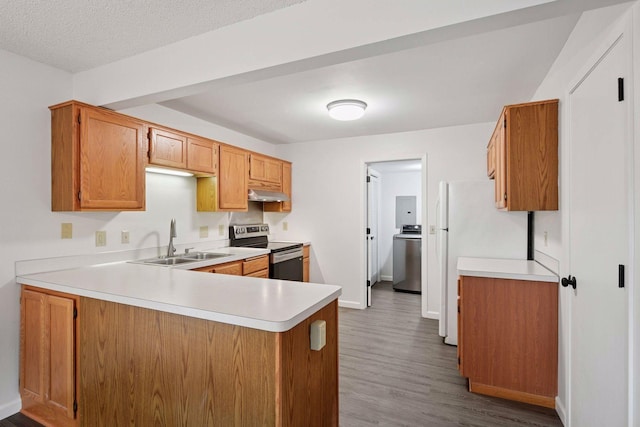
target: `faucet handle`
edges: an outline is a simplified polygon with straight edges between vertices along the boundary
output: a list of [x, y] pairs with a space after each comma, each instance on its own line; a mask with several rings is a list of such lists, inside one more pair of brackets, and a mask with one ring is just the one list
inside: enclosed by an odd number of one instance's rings
[[185, 248], [185, 254], [188, 254], [190, 251], [191, 250], [195, 248], [193, 247], [188, 247], [190, 248]]

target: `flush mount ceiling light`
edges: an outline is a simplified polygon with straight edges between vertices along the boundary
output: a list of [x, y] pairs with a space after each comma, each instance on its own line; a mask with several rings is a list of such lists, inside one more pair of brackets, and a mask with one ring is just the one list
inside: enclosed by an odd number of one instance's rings
[[364, 115], [367, 104], [363, 101], [352, 99], [347, 99], [343, 100], [336, 100], [326, 105], [330, 116], [336, 120], [347, 121], [359, 119]]
[[175, 170], [159, 168], [150, 167], [146, 167], [145, 169], [147, 173], [148, 172], [162, 174], [180, 176], [193, 176], [193, 174], [188, 172], [179, 171]]

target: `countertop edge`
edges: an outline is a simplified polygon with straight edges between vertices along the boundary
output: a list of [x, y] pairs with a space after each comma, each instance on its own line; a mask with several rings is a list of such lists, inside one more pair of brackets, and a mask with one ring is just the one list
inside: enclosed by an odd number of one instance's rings
[[457, 262], [458, 276], [466, 276], [533, 281], [555, 283], [559, 282], [558, 276], [536, 261], [530, 260], [502, 259], [486, 258], [460, 257]]

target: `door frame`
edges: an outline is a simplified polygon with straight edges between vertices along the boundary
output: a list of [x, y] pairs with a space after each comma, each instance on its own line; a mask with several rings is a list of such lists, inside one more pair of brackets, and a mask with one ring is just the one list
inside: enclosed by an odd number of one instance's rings
[[[640, 212], [640, 195], [633, 190], [640, 188], [640, 124], [636, 124], [634, 118], [635, 105], [640, 105], [640, 94], [635, 91], [634, 79], [640, 78], [640, 48], [637, 42], [639, 37], [634, 32], [634, 21], [640, 22], [640, 8], [636, 5], [633, 10], [619, 20], [602, 40], [589, 59], [570, 82], [564, 95], [565, 102], [561, 114], [568, 119], [562, 127], [562, 139], [567, 142], [561, 145], [560, 159], [568, 159], [561, 163], [561, 181], [566, 185], [560, 185], [561, 193], [562, 255], [564, 262], [560, 262], [560, 277], [567, 277], [571, 272], [570, 257], [571, 253], [570, 240], [571, 206], [565, 192], [570, 181], [572, 162], [570, 157], [572, 142], [571, 127], [568, 121], [571, 116], [571, 95], [590, 74], [624, 34], [630, 38], [630, 47], [632, 74], [633, 78], [625, 80], [625, 91], [629, 101], [627, 132], [628, 136], [628, 160], [633, 163], [629, 168], [628, 185], [629, 209], [628, 216], [629, 222], [628, 227], [633, 236], [630, 240], [632, 246], [629, 250], [630, 258], [629, 272], [628, 331], [628, 370], [630, 380], [640, 373], [640, 362], [634, 360], [640, 353], [640, 327], [633, 327], [640, 317], [640, 293], [637, 288], [636, 271], [640, 271], [640, 252], [633, 248], [640, 248], [640, 230], [638, 212]], [[573, 427], [571, 418], [572, 380], [571, 366], [572, 354], [572, 331], [573, 297], [566, 288], [559, 289], [561, 307], [566, 306], [566, 311], [560, 310], [560, 335], [566, 351], [561, 361], [559, 357], [559, 367], [564, 367], [565, 401], [556, 398], [556, 409], [565, 426]], [[629, 427], [638, 419], [640, 410], [640, 379], [636, 378], [628, 382], [628, 413]]]
[[421, 281], [422, 285], [421, 302], [421, 317], [427, 317], [429, 292], [428, 291], [428, 211], [428, 193], [427, 189], [428, 185], [427, 153], [420, 153], [412, 155], [406, 155], [388, 156], [377, 158], [369, 158], [360, 160], [360, 172], [359, 176], [360, 182], [360, 229], [358, 234], [360, 241], [360, 266], [359, 281], [362, 285], [360, 288], [360, 308], [365, 309], [367, 306], [367, 245], [366, 240], [367, 208], [367, 186], [366, 182], [367, 168], [370, 163], [374, 163], [392, 161], [415, 160], [420, 160], [421, 164], [421, 195], [422, 199], [421, 220], [423, 227], [423, 233], [421, 243], [421, 264], [423, 267], [421, 271]]
[[[367, 254], [366, 258], [367, 266], [367, 273], [366, 280], [371, 283], [367, 285], [367, 297], [366, 306], [368, 307], [372, 305], [372, 288], [376, 282], [380, 280], [380, 259], [379, 255], [380, 247], [379, 231], [380, 227], [380, 217], [379, 213], [380, 207], [380, 173], [367, 165], [367, 228], [372, 228], [369, 222], [370, 213], [370, 206], [369, 199], [371, 187], [373, 180], [369, 180], [370, 177], [375, 178], [375, 182], [377, 183], [375, 199], [376, 204], [373, 209], [377, 211], [375, 217], [376, 218], [374, 240], [369, 239], [365, 236], [367, 240]], [[370, 268], [373, 251], [369, 250], [374, 246], [376, 247], [375, 254], [375, 264], [377, 271], [375, 275], [377, 279], [375, 282], [369, 279], [374, 277]]]

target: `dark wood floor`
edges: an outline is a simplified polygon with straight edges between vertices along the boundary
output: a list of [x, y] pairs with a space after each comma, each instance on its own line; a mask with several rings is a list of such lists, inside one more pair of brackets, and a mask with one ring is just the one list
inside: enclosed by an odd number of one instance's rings
[[393, 292], [389, 281], [374, 285], [372, 307], [365, 310], [339, 309], [340, 381], [340, 427], [376, 426], [470, 426], [485, 427], [508, 426], [563, 426], [554, 410], [473, 394], [467, 391], [466, 380], [459, 376], [456, 365], [456, 347], [445, 345], [438, 335], [438, 322], [420, 317], [420, 295]]
[[[554, 410], [468, 393], [465, 379], [459, 376], [456, 366], [456, 347], [445, 345], [438, 335], [438, 321], [420, 318], [420, 295], [394, 292], [387, 281], [374, 285], [372, 307], [366, 310], [339, 309], [340, 380], [340, 427], [381, 426], [389, 427], [402, 426], [420, 427], [457, 426], [474, 427], [563, 426]], [[43, 427], [20, 414], [0, 421], [0, 427]]]

